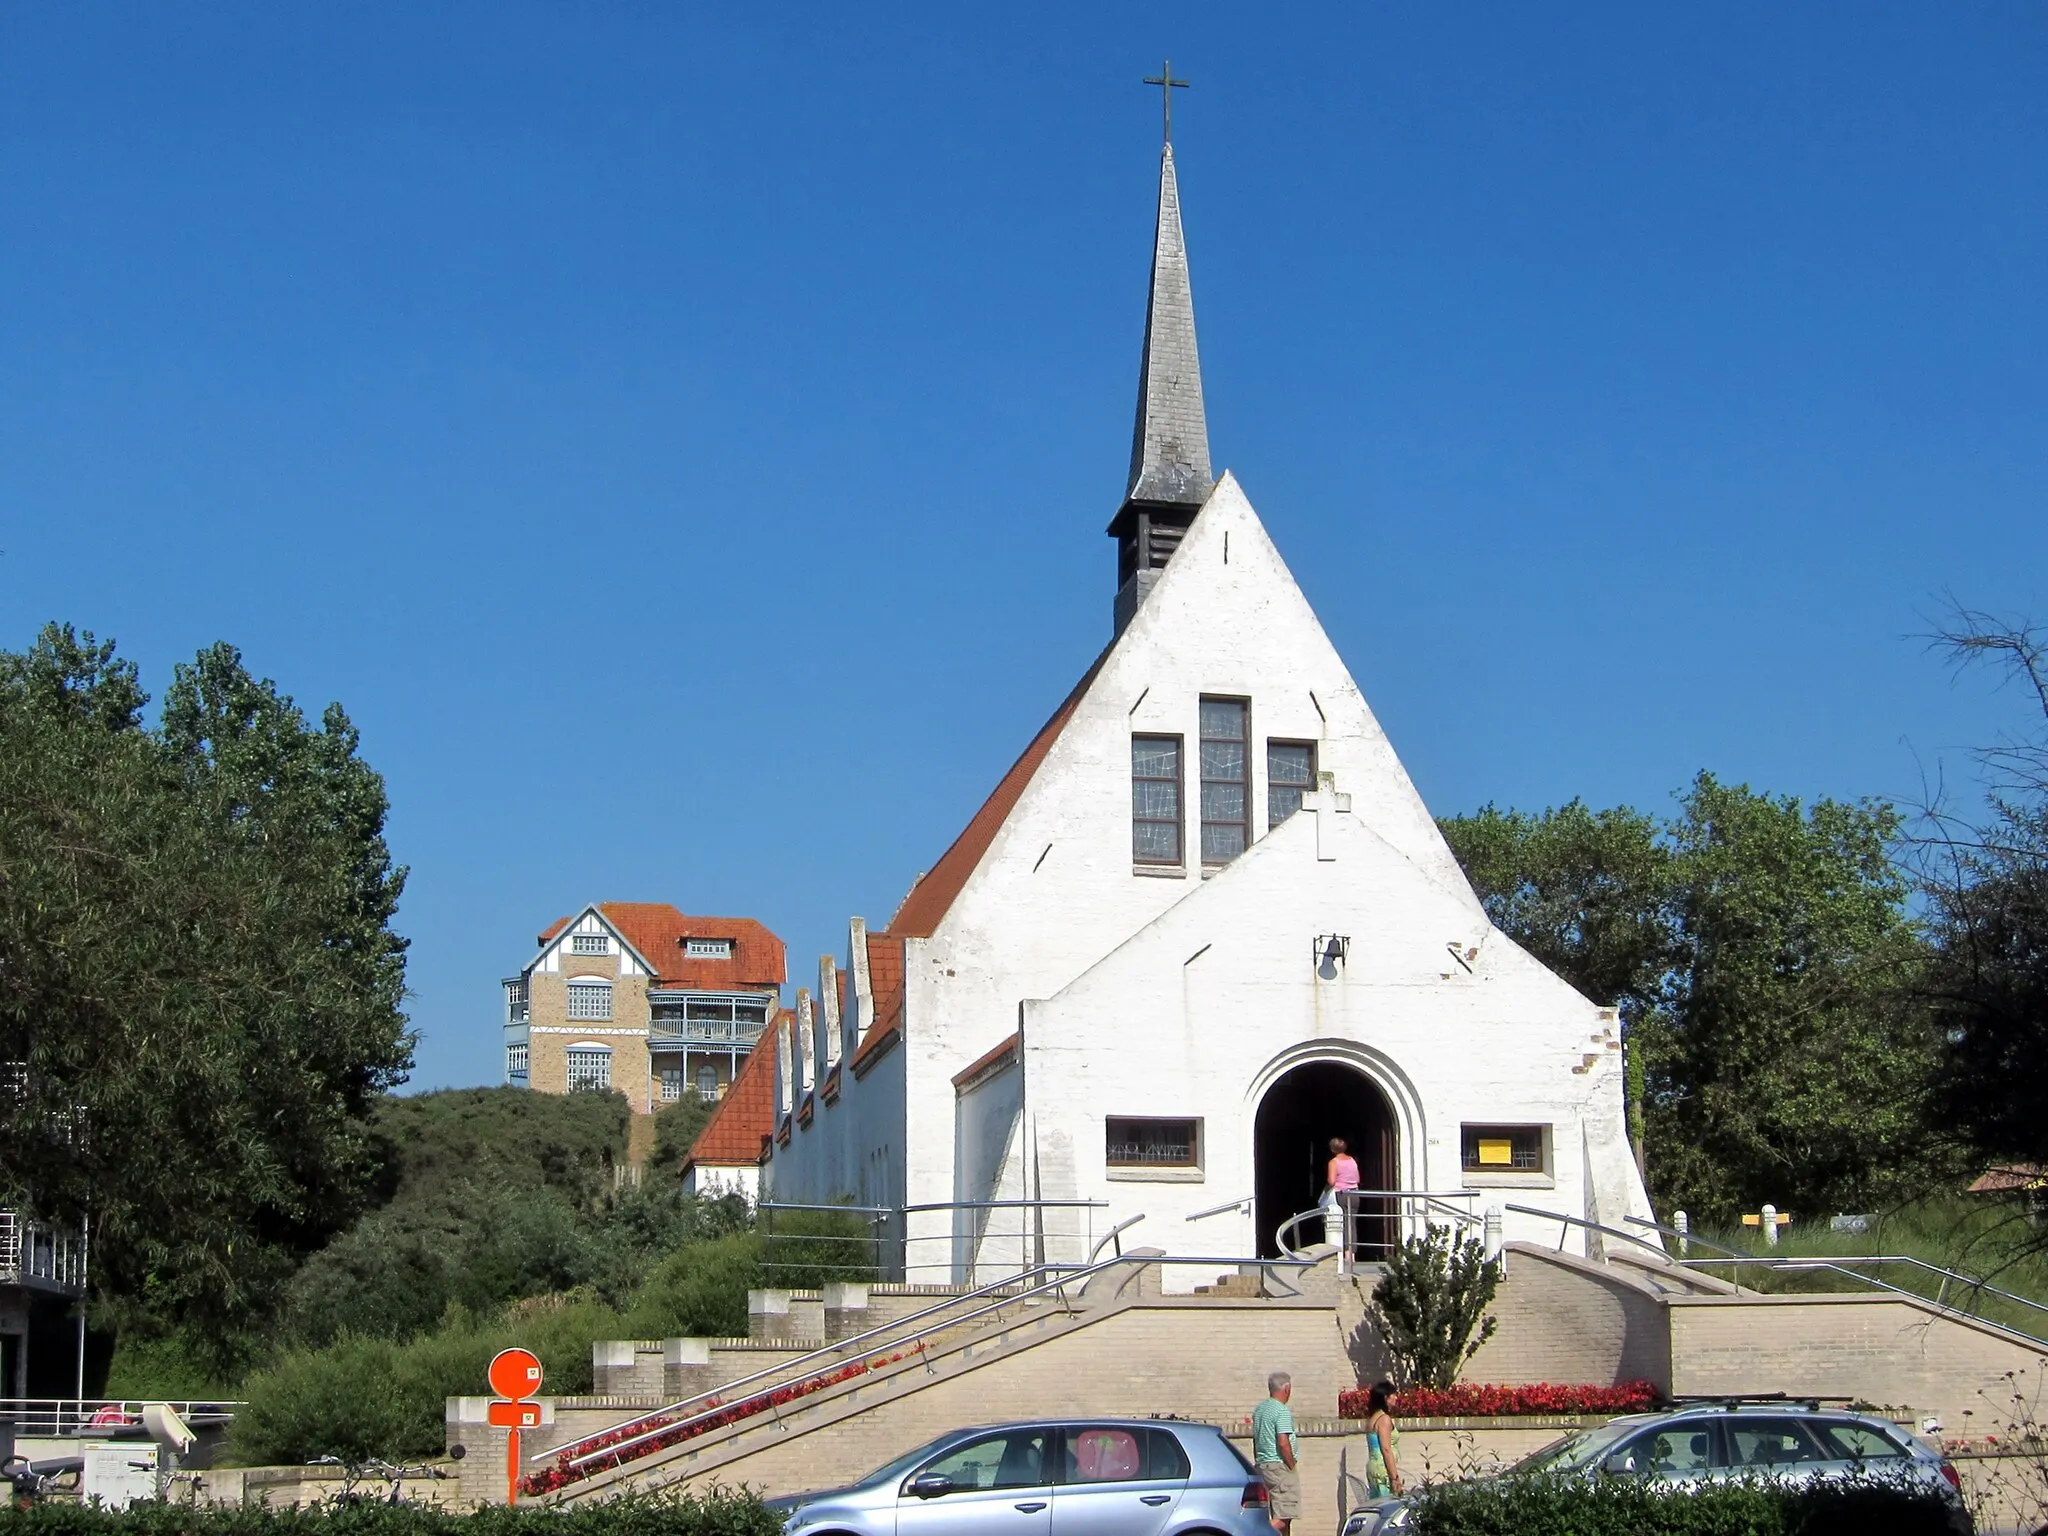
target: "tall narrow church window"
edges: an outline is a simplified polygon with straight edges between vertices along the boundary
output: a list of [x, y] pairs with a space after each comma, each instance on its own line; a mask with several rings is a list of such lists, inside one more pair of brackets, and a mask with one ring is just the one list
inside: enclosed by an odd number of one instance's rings
[[1204, 698], [1200, 701], [1201, 853], [1204, 864], [1223, 864], [1243, 852], [1249, 840], [1248, 801], [1247, 703], [1241, 700]]
[[1301, 808], [1303, 795], [1315, 787], [1316, 749], [1314, 743], [1275, 741], [1269, 740], [1267, 748], [1268, 806], [1268, 829], [1277, 826]]
[[1182, 863], [1181, 740], [1178, 736], [1139, 736], [1132, 737], [1132, 798], [1133, 858], [1137, 863], [1176, 864]]

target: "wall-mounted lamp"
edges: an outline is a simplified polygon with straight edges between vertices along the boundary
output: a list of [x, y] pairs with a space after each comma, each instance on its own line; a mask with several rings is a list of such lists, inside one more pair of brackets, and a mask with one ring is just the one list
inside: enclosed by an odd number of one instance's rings
[[1314, 943], [1313, 957], [1317, 975], [1323, 980], [1333, 980], [1337, 978], [1339, 968], [1345, 964], [1348, 958], [1349, 936], [1331, 934], [1316, 936]]

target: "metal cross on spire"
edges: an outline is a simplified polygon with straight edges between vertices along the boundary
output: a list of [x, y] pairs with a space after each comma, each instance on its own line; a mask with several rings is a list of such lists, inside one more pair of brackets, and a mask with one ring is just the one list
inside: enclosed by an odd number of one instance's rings
[[1162, 92], [1164, 141], [1170, 145], [1171, 133], [1171, 88], [1189, 88], [1190, 82], [1172, 77], [1170, 59], [1163, 61], [1161, 77], [1147, 77], [1143, 83], [1160, 87]]

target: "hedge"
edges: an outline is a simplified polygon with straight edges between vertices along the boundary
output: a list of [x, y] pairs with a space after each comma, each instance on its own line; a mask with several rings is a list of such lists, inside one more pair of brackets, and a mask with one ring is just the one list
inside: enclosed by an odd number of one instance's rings
[[1414, 1536], [1876, 1536], [1951, 1536], [1952, 1503], [1933, 1489], [1877, 1480], [1797, 1486], [1756, 1481], [1675, 1486], [1637, 1478], [1534, 1475], [1441, 1486], [1427, 1490], [1415, 1505], [1406, 1531]]
[[618, 1498], [564, 1510], [489, 1505], [467, 1515], [421, 1506], [372, 1502], [357, 1505], [270, 1509], [258, 1506], [199, 1510], [160, 1502], [139, 1503], [117, 1512], [68, 1501], [39, 1503], [23, 1510], [0, 1511], [0, 1532], [8, 1536], [780, 1536], [784, 1522], [745, 1491], [714, 1489], [700, 1496], [648, 1495]]
[[[1636, 1413], [1654, 1408], [1663, 1398], [1655, 1383], [1644, 1380], [1611, 1385], [1571, 1385], [1546, 1383], [1515, 1385], [1460, 1384], [1444, 1389], [1410, 1387], [1395, 1393], [1390, 1410], [1394, 1418], [1427, 1418]], [[1361, 1387], [1340, 1393], [1339, 1416], [1347, 1418], [1365, 1418], [1369, 1393]]]

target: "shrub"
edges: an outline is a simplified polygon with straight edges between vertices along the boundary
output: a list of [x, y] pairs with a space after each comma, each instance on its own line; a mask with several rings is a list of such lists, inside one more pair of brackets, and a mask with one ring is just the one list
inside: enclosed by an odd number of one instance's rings
[[589, 1391], [591, 1343], [597, 1339], [623, 1336], [618, 1314], [594, 1301], [560, 1298], [550, 1304], [527, 1304], [502, 1321], [480, 1324], [457, 1311], [440, 1330], [405, 1343], [349, 1336], [321, 1349], [290, 1350], [268, 1368], [250, 1377], [244, 1387], [246, 1402], [234, 1420], [230, 1445], [234, 1459], [247, 1464], [300, 1463], [328, 1454], [347, 1460], [414, 1458], [438, 1453], [445, 1445], [445, 1398], [484, 1393], [487, 1363], [500, 1348], [529, 1347], [542, 1361], [550, 1394]]
[[[1601, 1414], [1615, 1415], [1642, 1412], [1655, 1406], [1663, 1396], [1654, 1382], [1635, 1381], [1616, 1385], [1564, 1385], [1547, 1383], [1516, 1385], [1461, 1384], [1445, 1389], [1413, 1387], [1398, 1392], [1390, 1407], [1396, 1418], [1521, 1416], [1526, 1415]], [[1368, 1394], [1363, 1388], [1340, 1392], [1339, 1416], [1350, 1418], [1366, 1418]]]
[[754, 1234], [740, 1231], [711, 1241], [692, 1244], [653, 1266], [625, 1318], [629, 1337], [658, 1338], [693, 1335], [738, 1336], [748, 1332], [747, 1292], [767, 1285], [760, 1263], [760, 1239]]
[[1495, 1331], [1497, 1320], [1484, 1314], [1500, 1283], [1500, 1266], [1484, 1257], [1483, 1245], [1476, 1239], [1458, 1239], [1447, 1226], [1431, 1225], [1423, 1237], [1408, 1239], [1393, 1251], [1372, 1297], [1371, 1314], [1381, 1331], [1402, 1387], [1450, 1388], [1462, 1366]]
[[162, 1503], [139, 1503], [119, 1512], [68, 1502], [45, 1502], [5, 1516], [10, 1536], [780, 1536], [783, 1522], [746, 1491], [714, 1488], [700, 1495], [638, 1495], [563, 1510], [489, 1505], [472, 1514], [457, 1514], [422, 1506], [381, 1504], [305, 1509], [252, 1507], [198, 1510]]
[[1416, 1536], [1870, 1536], [1949, 1536], [1951, 1504], [1933, 1490], [1879, 1481], [1793, 1485], [1754, 1481], [1675, 1486], [1629, 1477], [1523, 1476], [1427, 1489], [1415, 1506], [1407, 1529]]

